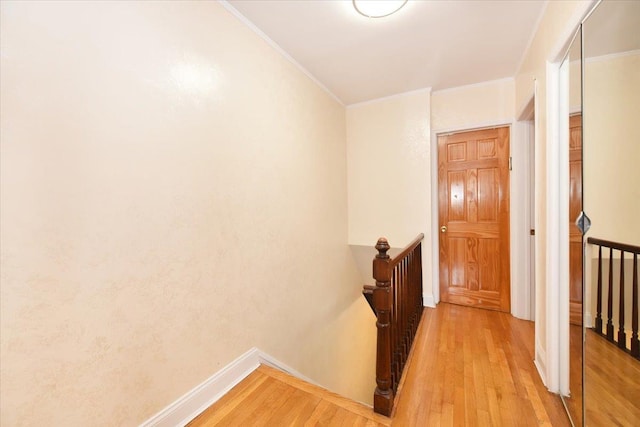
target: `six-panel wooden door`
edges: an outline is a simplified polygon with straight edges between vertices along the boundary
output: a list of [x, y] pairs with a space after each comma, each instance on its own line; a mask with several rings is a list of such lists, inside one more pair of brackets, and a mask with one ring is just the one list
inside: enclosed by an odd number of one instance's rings
[[438, 136], [438, 167], [440, 284], [441, 301], [510, 312], [510, 266], [509, 223], [509, 127], [495, 128]]

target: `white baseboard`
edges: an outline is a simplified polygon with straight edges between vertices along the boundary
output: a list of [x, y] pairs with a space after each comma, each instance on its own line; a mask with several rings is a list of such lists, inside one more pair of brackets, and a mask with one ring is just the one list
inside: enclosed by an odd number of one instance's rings
[[435, 300], [432, 294], [427, 296], [423, 295], [423, 306], [433, 308], [437, 307], [436, 306]]
[[587, 328], [593, 328], [594, 326], [593, 320], [592, 316], [590, 312], [586, 312], [585, 314], [585, 318], [584, 320], [586, 329]]
[[318, 383], [262, 351], [254, 347], [196, 387], [179, 398], [174, 402], [140, 425], [140, 427], [169, 427], [184, 426], [223, 396], [262, 364], [278, 369], [309, 383], [320, 386]]
[[258, 355], [259, 363], [275, 368], [304, 381], [317, 386], [324, 387], [313, 380], [307, 377], [299, 372], [276, 359], [264, 352], [258, 350]]
[[252, 348], [225, 367], [158, 413], [140, 425], [140, 427], [169, 427], [184, 426], [223, 396], [258, 367], [261, 362], [260, 351], [256, 348]]
[[[306, 382], [317, 386], [326, 389], [326, 387], [322, 385], [285, 364], [269, 355], [259, 350], [259, 358], [260, 364], [262, 364], [275, 368]], [[370, 404], [359, 401], [355, 401], [361, 404], [370, 408], [374, 407]]]
[[542, 381], [545, 386], [547, 385], [546, 374], [546, 352], [536, 344], [534, 364]]

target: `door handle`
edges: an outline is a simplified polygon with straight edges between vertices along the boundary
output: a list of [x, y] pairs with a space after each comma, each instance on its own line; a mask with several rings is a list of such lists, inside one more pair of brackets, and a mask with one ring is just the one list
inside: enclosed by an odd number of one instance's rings
[[445, 233], [447, 231], [447, 227], [446, 226], [442, 226], [440, 229], [441, 233]]

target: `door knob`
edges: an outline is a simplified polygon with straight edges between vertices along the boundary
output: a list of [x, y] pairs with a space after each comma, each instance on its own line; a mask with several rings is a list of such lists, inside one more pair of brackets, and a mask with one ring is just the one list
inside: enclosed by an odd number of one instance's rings
[[447, 227], [446, 226], [442, 226], [440, 229], [441, 233], [445, 233], [447, 231]]

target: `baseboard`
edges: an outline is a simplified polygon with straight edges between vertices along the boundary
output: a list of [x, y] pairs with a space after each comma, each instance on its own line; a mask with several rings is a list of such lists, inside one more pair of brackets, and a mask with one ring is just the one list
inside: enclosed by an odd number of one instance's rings
[[545, 386], [547, 385], [546, 374], [546, 352], [536, 344], [534, 364], [542, 381]]
[[593, 320], [592, 316], [590, 312], [586, 312], [585, 314], [585, 318], [584, 320], [586, 329], [587, 328], [593, 328], [594, 326]]
[[261, 364], [280, 370], [309, 383], [321, 386], [316, 382], [264, 352], [254, 347], [236, 359], [218, 372], [140, 425], [140, 427], [169, 427], [184, 426], [223, 396], [251, 373]]
[[262, 360], [261, 353], [257, 348], [252, 348], [208, 379], [181, 397], [164, 409], [140, 425], [140, 427], [169, 427], [184, 426], [223, 396], [258, 367]]
[[427, 296], [423, 295], [423, 306], [433, 308], [437, 307], [436, 306], [435, 300], [432, 294]]
[[258, 355], [259, 363], [272, 367], [289, 374], [300, 379], [309, 383], [317, 386], [324, 387], [313, 380], [309, 378], [278, 360], [267, 354], [259, 350], [258, 351]]
[[[282, 362], [263, 352], [258, 350], [260, 364], [263, 364], [277, 369], [297, 378], [306, 382], [322, 388], [327, 389], [326, 387], [322, 385], [292, 368]], [[371, 404], [355, 400], [353, 401], [370, 408], [374, 408]]]

